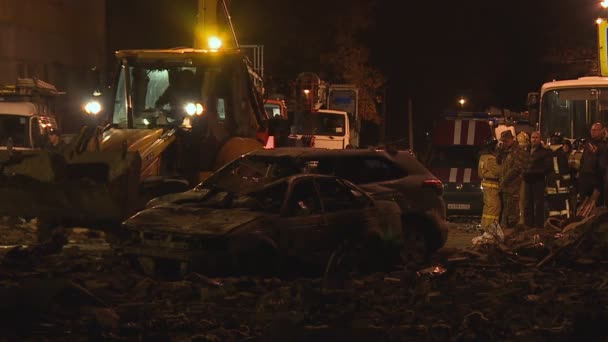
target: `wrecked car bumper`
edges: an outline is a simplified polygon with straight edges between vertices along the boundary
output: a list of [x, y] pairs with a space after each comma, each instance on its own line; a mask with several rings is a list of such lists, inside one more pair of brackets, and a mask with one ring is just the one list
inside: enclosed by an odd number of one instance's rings
[[127, 246], [122, 248], [123, 255], [134, 258], [148, 258], [156, 260], [172, 261], [178, 263], [184, 263], [189, 265], [189, 269], [198, 271], [217, 272], [224, 270], [233, 269], [232, 258], [228, 252], [218, 251], [217, 252], [184, 250], [165, 248], [154, 248], [146, 246], [137, 245], [135, 246]]

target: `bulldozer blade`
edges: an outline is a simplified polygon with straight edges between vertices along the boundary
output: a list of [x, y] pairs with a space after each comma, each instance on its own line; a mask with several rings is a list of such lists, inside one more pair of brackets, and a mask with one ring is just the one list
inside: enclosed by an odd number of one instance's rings
[[138, 196], [141, 167], [141, 160], [138, 153], [120, 151], [86, 152], [69, 156], [39, 150], [14, 152], [0, 151], [0, 215], [30, 218], [36, 217], [64, 222], [71, 222], [91, 225], [104, 222], [120, 222], [134, 212], [138, 205]]

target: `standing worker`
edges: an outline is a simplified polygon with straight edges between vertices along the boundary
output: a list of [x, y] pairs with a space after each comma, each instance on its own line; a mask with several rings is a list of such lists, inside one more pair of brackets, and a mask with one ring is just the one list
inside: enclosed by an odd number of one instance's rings
[[546, 196], [549, 209], [549, 217], [554, 218], [563, 219], [570, 218], [572, 213], [573, 207], [570, 201], [571, 195], [571, 169], [569, 163], [569, 149], [560, 132], [555, 132], [550, 140], [550, 148], [552, 152], [551, 161], [551, 170], [548, 174], [546, 180]]
[[[525, 155], [529, 157], [530, 145], [530, 137], [525, 131], [521, 131], [516, 135], [516, 139], [520, 147], [526, 152]], [[518, 221], [519, 226], [524, 224], [524, 216], [523, 214], [525, 210], [525, 186], [522, 181], [520, 188], [519, 199], [519, 213], [520, 213]], [[526, 158], [526, 163], [528, 162]]]
[[530, 145], [529, 158], [523, 173], [523, 181], [525, 189], [525, 195], [524, 224], [529, 227], [540, 228], [544, 227], [545, 215], [545, 178], [549, 171], [549, 164], [551, 155], [550, 151], [542, 145], [540, 132], [536, 131], [530, 135]]
[[519, 209], [519, 195], [522, 179], [522, 174], [525, 163], [526, 155], [525, 151], [521, 149], [515, 140], [513, 134], [509, 129], [501, 133], [501, 141], [503, 145], [497, 156], [497, 161], [502, 167], [501, 177], [499, 179], [499, 188], [501, 195], [503, 207], [501, 215], [501, 226], [508, 228], [514, 227], [518, 223], [520, 214]]
[[60, 132], [55, 128], [50, 128], [48, 131], [48, 142], [46, 146], [45, 145], [45, 149], [51, 152], [62, 153], [65, 148], [65, 142], [61, 139], [60, 134]]
[[599, 193], [596, 204], [603, 204], [603, 179], [606, 166], [606, 144], [604, 140], [604, 128], [601, 123], [597, 122], [591, 126], [590, 132], [591, 138], [589, 142], [584, 145], [584, 149], [581, 157], [578, 181], [578, 191], [581, 201], [586, 197], [591, 197], [595, 191]]
[[500, 220], [501, 203], [498, 183], [501, 172], [501, 166], [497, 164], [496, 157], [496, 147], [498, 142], [496, 138], [493, 137], [487, 141], [485, 146], [480, 155], [478, 167], [478, 173], [480, 178], [482, 178], [481, 184], [483, 188], [483, 210], [481, 222], [481, 228], [485, 231], [489, 225]]

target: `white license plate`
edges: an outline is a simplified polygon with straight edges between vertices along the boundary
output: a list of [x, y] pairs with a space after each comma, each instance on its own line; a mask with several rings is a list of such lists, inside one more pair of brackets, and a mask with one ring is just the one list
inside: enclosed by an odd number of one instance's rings
[[470, 210], [470, 204], [462, 204], [452, 203], [448, 203], [447, 205], [447, 209], [460, 210]]

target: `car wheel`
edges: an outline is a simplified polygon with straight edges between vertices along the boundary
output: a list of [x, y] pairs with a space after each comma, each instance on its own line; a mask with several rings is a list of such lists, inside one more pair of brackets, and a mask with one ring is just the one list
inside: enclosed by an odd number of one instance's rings
[[326, 265], [324, 275], [324, 286], [330, 288], [344, 288], [352, 278], [352, 274], [360, 272], [366, 267], [362, 261], [367, 255], [361, 245], [352, 241], [347, 240], [340, 243], [332, 253], [329, 258]]
[[428, 262], [430, 253], [429, 250], [429, 243], [426, 235], [421, 229], [413, 227], [404, 233], [404, 243], [400, 252], [400, 258], [406, 270], [413, 270], [418, 268]]
[[136, 257], [135, 261], [140, 270], [146, 275], [152, 277], [156, 276], [156, 261], [154, 258], [148, 257]]
[[278, 254], [274, 248], [270, 246], [258, 246], [247, 252], [241, 254], [238, 263], [238, 273], [252, 274], [270, 276], [278, 275], [280, 271], [280, 260]]

